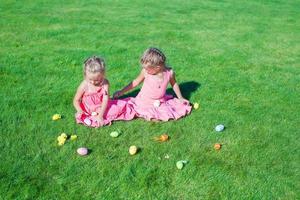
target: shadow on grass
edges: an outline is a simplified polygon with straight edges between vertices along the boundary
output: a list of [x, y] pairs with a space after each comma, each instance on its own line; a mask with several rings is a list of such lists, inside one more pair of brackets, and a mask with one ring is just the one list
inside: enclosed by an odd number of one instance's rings
[[[201, 87], [201, 86], [202, 85], [195, 81], [187, 81], [189, 82], [180, 83], [179, 86], [182, 94], [184, 98], [188, 99], [189, 100], [194, 92], [198, 90], [197, 89]], [[137, 89], [130, 92], [127, 94], [122, 96], [121, 98], [134, 97], [136, 97], [140, 90], [141, 89]], [[172, 88], [168, 88], [166, 92], [166, 93], [171, 95], [176, 96]]]

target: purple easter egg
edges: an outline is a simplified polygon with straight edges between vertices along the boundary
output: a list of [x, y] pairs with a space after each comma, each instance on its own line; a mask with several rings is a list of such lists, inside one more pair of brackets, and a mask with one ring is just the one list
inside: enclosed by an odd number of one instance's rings
[[79, 148], [77, 149], [77, 153], [82, 156], [84, 156], [88, 154], [88, 149], [84, 147]]

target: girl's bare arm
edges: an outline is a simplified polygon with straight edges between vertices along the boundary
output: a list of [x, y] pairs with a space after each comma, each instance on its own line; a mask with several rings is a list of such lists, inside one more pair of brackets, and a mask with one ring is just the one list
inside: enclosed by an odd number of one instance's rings
[[82, 113], [83, 111], [80, 106], [81, 100], [84, 93], [85, 87], [86, 87], [86, 83], [84, 80], [79, 86], [77, 89], [76, 93], [73, 99], [73, 104], [77, 112]]
[[140, 74], [131, 82], [121, 90], [118, 91], [114, 93], [113, 97], [116, 98], [120, 97], [121, 96], [127, 92], [133, 89], [139, 85], [144, 79], [145, 78], [143, 69]]

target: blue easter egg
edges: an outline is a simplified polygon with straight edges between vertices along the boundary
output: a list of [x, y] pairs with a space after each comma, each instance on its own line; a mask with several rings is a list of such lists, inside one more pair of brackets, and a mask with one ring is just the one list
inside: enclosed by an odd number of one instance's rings
[[220, 132], [224, 130], [225, 128], [226, 127], [222, 124], [220, 124], [216, 126], [215, 129], [217, 132]]

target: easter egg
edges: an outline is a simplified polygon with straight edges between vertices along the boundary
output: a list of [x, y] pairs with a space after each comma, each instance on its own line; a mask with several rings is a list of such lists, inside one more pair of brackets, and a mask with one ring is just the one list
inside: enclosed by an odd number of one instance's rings
[[65, 144], [66, 140], [66, 138], [61, 135], [57, 137], [58, 145], [61, 146], [64, 144]]
[[64, 145], [65, 142], [61, 141], [59, 141], [58, 144], [60, 146]]
[[52, 120], [56, 121], [57, 120], [61, 119], [61, 115], [59, 114], [55, 114], [52, 116]]
[[182, 161], [178, 161], [176, 164], [176, 167], [181, 170], [183, 168], [184, 164]]
[[163, 134], [158, 137], [154, 137], [154, 140], [158, 141], [163, 142], [167, 141], [169, 138], [170, 137], [166, 134]]
[[164, 135], [161, 135], [160, 139], [161, 137], [161, 141], [167, 141], [169, 138], [170, 137], [166, 134], [162, 134]]
[[62, 137], [66, 139], [68, 137], [67, 134], [63, 133], [62, 132], [61, 137]]
[[89, 126], [93, 123], [92, 122], [90, 119], [86, 118], [85, 117], [84, 122], [85, 124]]
[[216, 150], [220, 150], [222, 145], [218, 143], [217, 142], [214, 146], [215, 151]]
[[57, 138], [58, 143], [59, 142], [65, 142], [66, 140], [64, 137], [60, 136]]
[[217, 132], [220, 132], [224, 130], [225, 128], [226, 127], [222, 124], [220, 124], [216, 126], [215, 129]]
[[199, 104], [198, 103], [194, 103], [193, 106], [193, 107], [196, 111], [199, 107]]
[[63, 140], [65, 139], [61, 136], [58, 136], [57, 139], [58, 142]]
[[61, 146], [65, 144], [66, 140], [66, 138], [61, 135], [57, 137], [58, 145]]
[[72, 140], [76, 140], [77, 139], [77, 135], [71, 135], [70, 139]]
[[138, 150], [137, 146], [133, 146], [135, 145], [131, 146], [130, 145], [129, 152], [130, 155], [135, 155], [136, 154]]
[[84, 156], [88, 154], [88, 149], [84, 147], [81, 147], [77, 149], [77, 153], [82, 156]]
[[114, 131], [110, 133], [110, 136], [115, 138], [119, 136], [119, 132], [115, 131]]
[[159, 107], [161, 103], [160, 100], [155, 100], [153, 104], [154, 107]]
[[98, 113], [96, 112], [92, 112], [91, 115], [94, 116], [98, 115]]

